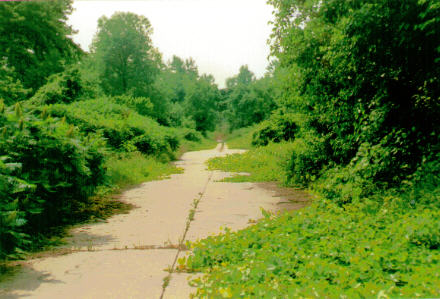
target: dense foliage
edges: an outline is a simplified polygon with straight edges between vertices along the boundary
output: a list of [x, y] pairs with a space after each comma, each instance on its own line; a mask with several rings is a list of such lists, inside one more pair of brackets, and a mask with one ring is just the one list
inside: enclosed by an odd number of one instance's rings
[[[368, 163], [372, 169], [365, 171], [374, 182], [396, 183], [415, 170], [422, 159], [437, 149], [439, 128], [437, 120], [440, 115], [440, 83], [439, 79], [440, 53], [440, 5], [434, 1], [349, 1], [288, 1], [268, 1], [274, 5], [276, 18], [274, 33], [274, 53], [279, 59], [281, 67], [296, 75], [287, 78], [285, 84], [294, 88], [285, 89], [284, 96], [289, 98], [287, 107], [305, 115], [302, 126], [321, 141], [326, 158], [324, 164]], [[315, 168], [322, 167], [319, 160]], [[290, 17], [294, 11], [296, 18]]]
[[297, 115], [293, 114], [287, 114], [281, 115], [277, 114], [273, 114], [270, 119], [263, 122], [259, 125], [257, 130], [254, 132], [253, 137], [252, 144], [257, 146], [263, 145], [264, 146], [269, 144], [269, 142], [273, 142], [278, 143], [284, 141], [289, 141], [295, 139], [295, 135], [298, 129], [298, 125], [299, 121]]
[[198, 288], [197, 297], [241, 298], [254, 297], [268, 298], [317, 297], [367, 298], [372, 297], [436, 297], [440, 295], [439, 216], [440, 148], [439, 132], [440, 102], [440, 6], [438, 2], [426, 0], [394, 1], [382, 0], [368, 1], [268, 0], [274, 7], [275, 18], [271, 49], [277, 60], [274, 65], [277, 82], [276, 109], [266, 121], [246, 131], [242, 136], [250, 144], [250, 131], [255, 148], [244, 154], [213, 159], [209, 163], [210, 168], [241, 172], [250, 172], [250, 176], [232, 177], [231, 181], [260, 181], [275, 180], [286, 185], [308, 187], [318, 196], [311, 206], [301, 211], [283, 215], [268, 215], [257, 224], [239, 232], [227, 232], [192, 244], [194, 252], [181, 261], [181, 269], [192, 272], [203, 271], [205, 275], [192, 281]]
[[[66, 24], [67, 17], [72, 11], [71, 0], [56, 0], [54, 1], [27, 1], [5, 2], [0, 4], [0, 68], [10, 68], [14, 70], [9, 75], [15, 84], [19, 83], [34, 92], [45, 83], [49, 75], [63, 71], [64, 65], [74, 62], [81, 54], [81, 50], [69, 37], [73, 32], [72, 28]], [[5, 78], [0, 70], [0, 82]], [[24, 98], [14, 98], [15, 102]]]
[[71, 0], [2, 2], [0, 9], [0, 259], [17, 258], [55, 226], [86, 219], [85, 211], [94, 209], [93, 196], [102, 191], [163, 177], [180, 171], [168, 163], [183, 146], [212, 146], [204, 137], [220, 123], [235, 131], [227, 140], [231, 146], [252, 148], [244, 154], [212, 159], [209, 168], [250, 173], [228, 179], [234, 181], [276, 181], [286, 185], [308, 188], [318, 195], [316, 201], [303, 211], [281, 215], [271, 215], [245, 230], [225, 233], [193, 244], [193, 252], [180, 262], [180, 269], [192, 272], [201, 271], [207, 274], [195, 280], [199, 297], [402, 297], [434, 297], [440, 295], [440, 213], [440, 139], [440, 4], [435, 0], [353, 0], [268, 0], [274, 7], [272, 46], [273, 59], [265, 76], [259, 79], [244, 65], [238, 74], [228, 79], [225, 89], [219, 90], [212, 76], [200, 74], [194, 60], [176, 57], [165, 63], [151, 41], [152, 27], [147, 18], [131, 13], [117, 13], [110, 17], [102, 17], [90, 53], [83, 53], [71, 40], [72, 30], [65, 22], [72, 9]]
[[155, 86], [161, 93], [160, 100], [164, 109], [162, 109], [162, 116], [166, 116], [168, 124], [175, 127], [186, 127], [196, 129], [206, 135], [206, 132], [214, 130], [218, 119], [217, 106], [221, 99], [219, 90], [212, 76], [208, 75], [200, 75], [193, 59], [182, 60], [178, 57], [174, 56], [172, 60], [167, 64], [165, 70], [160, 74]]
[[59, 117], [65, 117], [68, 122], [78, 126], [81, 132], [87, 133], [100, 134], [106, 139], [107, 143], [113, 150], [124, 151], [130, 151], [137, 150], [145, 154], [154, 155], [166, 154], [170, 155], [177, 150], [179, 143], [178, 138], [172, 129], [162, 127], [153, 120], [145, 116], [141, 116], [136, 112], [124, 105], [119, 104], [110, 98], [101, 98], [97, 99], [89, 100], [75, 102], [69, 105], [63, 104], [53, 105], [42, 109], [52, 115]]
[[78, 68], [73, 67], [63, 72], [52, 75], [47, 79], [47, 83], [38, 90], [31, 100], [33, 104], [40, 105], [60, 103], [70, 103], [76, 100], [81, 97], [84, 92], [84, 85], [80, 76]]
[[236, 76], [227, 79], [226, 83], [227, 87], [224, 92], [223, 97], [223, 102], [218, 109], [223, 112], [223, 116], [231, 130], [247, 127], [260, 122], [268, 118], [270, 114], [276, 107], [274, 99], [275, 95], [274, 78], [269, 74], [260, 79], [256, 80], [255, 75], [249, 70], [247, 66], [242, 66]]
[[130, 94], [136, 96], [147, 96], [150, 92], [151, 87], [159, 70], [160, 62], [160, 53], [153, 47], [151, 39], [152, 29], [149, 20], [145, 17], [130, 13], [117, 12], [110, 19], [104, 16], [99, 19], [98, 24], [98, 31], [93, 42], [92, 48], [92, 52], [95, 56], [100, 78], [104, 91], [110, 95]]
[[412, 210], [395, 213], [388, 209], [400, 199], [391, 198], [386, 207], [378, 208], [376, 202], [367, 202], [362, 206], [354, 206], [350, 209], [343, 209], [332, 204], [313, 205], [293, 215], [286, 214], [275, 217], [268, 216], [257, 224], [245, 230], [234, 233], [227, 231], [220, 236], [211, 237], [194, 244], [193, 254], [185, 262], [190, 271], [207, 271], [208, 275], [197, 279], [192, 282], [198, 289], [196, 296], [214, 298], [244, 298], [248, 297], [271, 298], [337, 298], [342, 297], [353, 298], [392, 297], [437, 297], [440, 293], [440, 278], [439, 273], [440, 253], [438, 249], [439, 243], [439, 210]]
[[86, 202], [97, 186], [103, 183], [105, 172], [103, 167], [104, 157], [102, 150], [102, 143], [99, 139], [85, 138], [79, 134], [77, 128], [60, 119], [51, 118], [45, 116], [37, 117], [28, 112], [23, 112], [20, 104], [16, 104], [14, 108], [2, 109], [0, 116], [0, 125], [2, 129], [2, 136], [0, 140], [1, 174], [1, 200], [0, 255], [3, 259], [5, 254], [16, 252], [16, 249], [23, 249], [28, 247], [26, 243], [31, 235], [35, 237], [50, 227], [68, 222], [71, 218], [73, 212]]
[[176, 57], [168, 64], [163, 63], [160, 54], [151, 41], [152, 26], [146, 18], [132, 13], [116, 13], [111, 18], [101, 17], [90, 55], [81, 52], [71, 39], [72, 29], [66, 25], [67, 16], [72, 9], [70, 0], [51, 1], [31, 1], [0, 4], [0, 60], [0, 260], [22, 257], [25, 251], [37, 249], [56, 227], [95, 217], [107, 217], [113, 208], [120, 209], [122, 204], [105, 197], [107, 193], [141, 182], [165, 177], [180, 170], [169, 163], [179, 152], [195, 147], [214, 146], [201, 135], [215, 128], [216, 110], [219, 91], [211, 76], [199, 74], [193, 59], [184, 61]]
[[[180, 261], [180, 270], [207, 273], [191, 282], [198, 287], [196, 297], [224, 298], [249, 297], [345, 297], [358, 298], [385, 296], [392, 297], [434, 297], [440, 295], [440, 260], [439, 249], [440, 165], [438, 156], [425, 161], [413, 175], [398, 188], [371, 191], [369, 196], [362, 195], [352, 182], [359, 179], [356, 175], [336, 169], [331, 169], [308, 186], [320, 197], [310, 206], [300, 211], [278, 215], [268, 215], [255, 225], [237, 232], [226, 231], [221, 235], [201, 240], [191, 245], [193, 253]], [[300, 146], [299, 139], [293, 142], [285, 143], [275, 143], [251, 149], [243, 155], [236, 154], [210, 160], [209, 168], [251, 174], [235, 176], [225, 180], [238, 182], [247, 181], [277, 181], [284, 184], [290, 184], [288, 174], [290, 170], [288, 156]], [[355, 202], [342, 204], [348, 197], [355, 198]], [[351, 182], [341, 181], [343, 175], [350, 176]]]

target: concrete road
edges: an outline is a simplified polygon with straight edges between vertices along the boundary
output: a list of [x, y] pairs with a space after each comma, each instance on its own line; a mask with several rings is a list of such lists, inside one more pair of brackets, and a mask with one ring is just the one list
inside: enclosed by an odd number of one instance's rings
[[[184, 169], [184, 174], [172, 175], [170, 179], [145, 183], [136, 188], [124, 192], [121, 199], [136, 206], [130, 213], [113, 216], [104, 223], [90, 224], [73, 229], [62, 254], [31, 260], [7, 280], [0, 283], [0, 298], [184, 298], [188, 298], [192, 290], [188, 285], [187, 280], [190, 275], [173, 273], [175, 262], [178, 257], [188, 253], [182, 245], [187, 240], [195, 240], [219, 233], [222, 226], [236, 230], [246, 227], [254, 220], [262, 217], [260, 208], [274, 211], [279, 210], [279, 203], [285, 203], [284, 198], [276, 196], [276, 192], [252, 183], [229, 183], [219, 182], [227, 173], [206, 170], [205, 161], [210, 158], [240, 152], [239, 150], [230, 150], [220, 145], [212, 150], [185, 153], [177, 164]], [[164, 280], [169, 279], [169, 283], [164, 285]], [[195, 212], [193, 218], [191, 210]]]

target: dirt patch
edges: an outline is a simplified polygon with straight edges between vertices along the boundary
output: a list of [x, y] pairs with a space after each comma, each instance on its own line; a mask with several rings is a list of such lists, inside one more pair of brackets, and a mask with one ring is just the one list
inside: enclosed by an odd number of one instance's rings
[[256, 185], [262, 188], [274, 192], [273, 197], [279, 197], [280, 201], [276, 203], [276, 204], [279, 209], [277, 211], [288, 211], [297, 210], [305, 207], [309, 205], [313, 200], [313, 196], [303, 190], [297, 188], [281, 187], [275, 182], [266, 182], [262, 183], [256, 183]]
[[[105, 220], [116, 214], [127, 214], [133, 209], [137, 207], [132, 204], [126, 202], [121, 199], [122, 189], [121, 193], [110, 196], [104, 196], [102, 197], [98, 196], [92, 197], [82, 209], [77, 213], [81, 216], [86, 218], [85, 221], [89, 222], [95, 219], [100, 219]], [[137, 187], [135, 186], [132, 187], [124, 188], [124, 191], [130, 189]]]
[[4, 280], [8, 279], [13, 276], [13, 275], [19, 271], [22, 265], [18, 262], [11, 261], [13, 262], [1, 262], [0, 265], [0, 282], [4, 281]]

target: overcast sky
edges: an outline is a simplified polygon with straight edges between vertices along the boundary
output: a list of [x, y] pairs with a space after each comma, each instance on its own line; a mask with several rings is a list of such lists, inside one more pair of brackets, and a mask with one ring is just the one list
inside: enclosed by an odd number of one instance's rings
[[74, 0], [74, 13], [70, 17], [69, 22], [78, 33], [74, 36], [74, 40], [87, 50], [97, 29], [97, 20], [103, 15], [110, 17], [115, 11], [129, 11], [148, 17], [154, 29], [153, 42], [163, 55], [166, 62], [174, 55], [184, 58], [194, 57], [201, 73], [213, 74], [220, 87], [224, 87], [225, 79], [238, 73], [239, 67], [245, 64], [259, 77], [263, 75], [268, 64], [269, 47], [266, 42], [272, 30], [268, 23], [271, 18], [271, 6], [267, 5], [265, 0], [149, 0], [127, 1], [82, 1]]

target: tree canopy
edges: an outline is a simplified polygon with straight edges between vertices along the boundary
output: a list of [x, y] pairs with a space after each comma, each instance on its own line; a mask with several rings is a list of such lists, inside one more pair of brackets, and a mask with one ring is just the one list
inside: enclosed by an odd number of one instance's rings
[[[369, 155], [368, 160], [377, 162], [371, 175], [380, 180], [391, 180], [413, 171], [423, 155], [430, 153], [432, 144], [437, 144], [437, 133], [440, 129], [437, 120], [440, 114], [440, 6], [438, 1], [420, 0], [398, 1], [390, 0], [362, 1], [346, 1], [340, 0], [324, 1], [310, 0], [292, 1], [270, 0], [275, 9], [275, 25], [273, 33], [272, 51], [289, 75], [284, 77], [284, 99], [290, 110], [304, 114], [307, 120], [306, 126], [322, 138], [326, 156], [329, 161], [345, 164], [364, 155]], [[366, 152], [367, 147], [375, 150]]]
[[[72, 0], [57, 0], [53, 1], [36, 1], [2, 2], [0, 6], [0, 68], [14, 70], [7, 76], [17, 84], [20, 84], [34, 92], [45, 83], [47, 76], [62, 71], [64, 66], [77, 60], [82, 51], [71, 39], [73, 32], [72, 28], [66, 24], [67, 18], [72, 11]], [[5, 80], [2, 75], [6, 72], [1, 72], [1, 80]]]
[[93, 41], [92, 48], [92, 52], [96, 57], [99, 74], [102, 85], [105, 92], [111, 95], [118, 95], [130, 93], [135, 96], [148, 96], [151, 92], [151, 87], [159, 71], [161, 63], [161, 57], [157, 49], [153, 47], [151, 36], [153, 29], [149, 21], [146, 17], [126, 12], [117, 12], [111, 18], [101, 17], [98, 22], [98, 31]]

